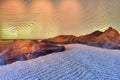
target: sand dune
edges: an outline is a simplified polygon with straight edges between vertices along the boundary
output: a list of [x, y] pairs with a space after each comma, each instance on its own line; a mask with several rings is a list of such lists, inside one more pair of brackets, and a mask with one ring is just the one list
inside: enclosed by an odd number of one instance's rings
[[65, 46], [67, 50], [63, 52], [55, 53], [45, 56], [30, 60], [18, 62], [13, 63], [13, 64], [2, 66], [0, 66], [0, 80], [119, 80], [120, 78], [120, 51], [118, 50], [112, 50], [99, 48], [93, 47], [88, 46], [79, 44], [71, 44], [69, 45], [65, 45]]

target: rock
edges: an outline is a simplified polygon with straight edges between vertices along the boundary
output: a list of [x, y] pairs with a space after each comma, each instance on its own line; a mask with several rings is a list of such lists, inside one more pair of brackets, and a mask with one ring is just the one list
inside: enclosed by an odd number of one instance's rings
[[119, 32], [114, 29], [110, 27], [105, 31], [104, 32], [96, 31], [90, 34], [83, 36], [79, 37], [79, 42], [83, 44], [87, 44], [87, 45], [99, 47], [111, 49], [119, 49], [120, 47], [120, 34], [118, 33]]
[[33, 50], [35, 43], [33, 41], [29, 40], [14, 40], [13, 45], [12, 43], [10, 50], [11, 48], [11, 52], [9, 52], [17, 55], [22, 54], [34, 52], [34, 48]]
[[76, 36], [70, 35], [61, 35], [59, 36], [55, 36], [57, 37], [47, 39], [43, 39], [42, 42], [50, 43], [57, 44], [64, 44], [77, 43], [78, 39], [77, 41], [78, 38]]
[[72, 35], [62, 35], [52, 38], [42, 40], [42, 42], [50, 43], [55, 44], [71, 44], [75, 43], [86, 44], [86, 45], [99, 47], [111, 49], [120, 49], [120, 35], [117, 30], [116, 30], [111, 27], [110, 27], [105, 31], [104, 32], [98, 31], [98, 30], [92, 33], [85, 35], [77, 37]]
[[37, 52], [29, 54], [29, 58], [31, 59], [34, 58], [38, 58], [36, 57], [47, 55], [51, 53], [64, 51], [65, 49], [65, 47], [63, 46], [58, 46], [51, 44], [45, 43], [43, 43], [40, 45], [41, 49]]
[[95, 42], [97, 38], [101, 35], [102, 35], [103, 32], [97, 30], [97, 31], [94, 32], [90, 34], [78, 37], [79, 39], [78, 38], [78, 43], [86, 44], [90, 44], [91, 42]]
[[2, 52], [1, 50], [0, 57], [0, 65], [6, 64], [10, 64], [16, 61], [24, 61], [26, 60], [35, 58], [41, 56], [49, 54], [55, 52], [60, 52], [65, 50], [65, 47], [63, 46], [57, 46], [54, 44], [47, 43], [41, 42], [37, 40], [14, 40], [9, 47], [8, 49], [6, 46], [6, 50], [5, 48]]

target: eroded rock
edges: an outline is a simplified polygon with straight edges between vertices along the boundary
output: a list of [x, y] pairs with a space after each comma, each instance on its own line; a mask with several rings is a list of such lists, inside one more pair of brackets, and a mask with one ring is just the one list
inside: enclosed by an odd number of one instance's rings
[[63, 35], [52, 38], [42, 40], [42, 42], [45, 42], [55, 44], [71, 44], [75, 43], [86, 44], [86, 45], [99, 47], [111, 49], [120, 49], [120, 35], [117, 30], [114, 29], [110, 27], [105, 31], [104, 32], [98, 31], [98, 30], [90, 34], [85, 35], [77, 37], [72, 35]]
[[43, 39], [42, 42], [50, 43], [57, 44], [65, 44], [78, 43], [78, 37], [71, 35], [62, 35], [58, 36], [55, 36], [57, 37], [47, 39]]
[[22, 61], [30, 59], [36, 58], [40, 56], [46, 55], [54, 52], [60, 52], [65, 50], [65, 47], [63, 46], [57, 46], [53, 44], [48, 43], [44, 43], [36, 40], [14, 40], [12, 44], [11, 42], [11, 45], [6, 47], [7, 48], [3, 50], [0, 54], [0, 65], [14, 63], [12, 62], [18, 61]]

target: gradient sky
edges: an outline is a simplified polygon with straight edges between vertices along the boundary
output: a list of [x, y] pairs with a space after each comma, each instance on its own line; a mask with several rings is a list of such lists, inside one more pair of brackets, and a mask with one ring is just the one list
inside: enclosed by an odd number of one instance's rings
[[28, 39], [33, 39], [44, 38], [53, 37], [57, 35], [75, 35], [77, 36], [90, 33], [96, 30], [100, 30], [103, 31], [109, 27], [111, 26], [119, 31], [120, 31], [120, 0], [0, 0], [0, 38], [3, 39], [13, 39], [17, 38]]

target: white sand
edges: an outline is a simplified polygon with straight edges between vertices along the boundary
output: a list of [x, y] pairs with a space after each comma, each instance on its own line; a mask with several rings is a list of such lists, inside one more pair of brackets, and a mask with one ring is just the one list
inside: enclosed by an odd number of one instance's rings
[[70, 45], [66, 45], [66, 48], [67, 50], [63, 52], [55, 53], [49, 55], [26, 61], [16, 62], [12, 64], [4, 66], [0, 66], [0, 80], [120, 80], [120, 51], [118, 50], [112, 50], [97, 48], [79, 44], [72, 44]]

